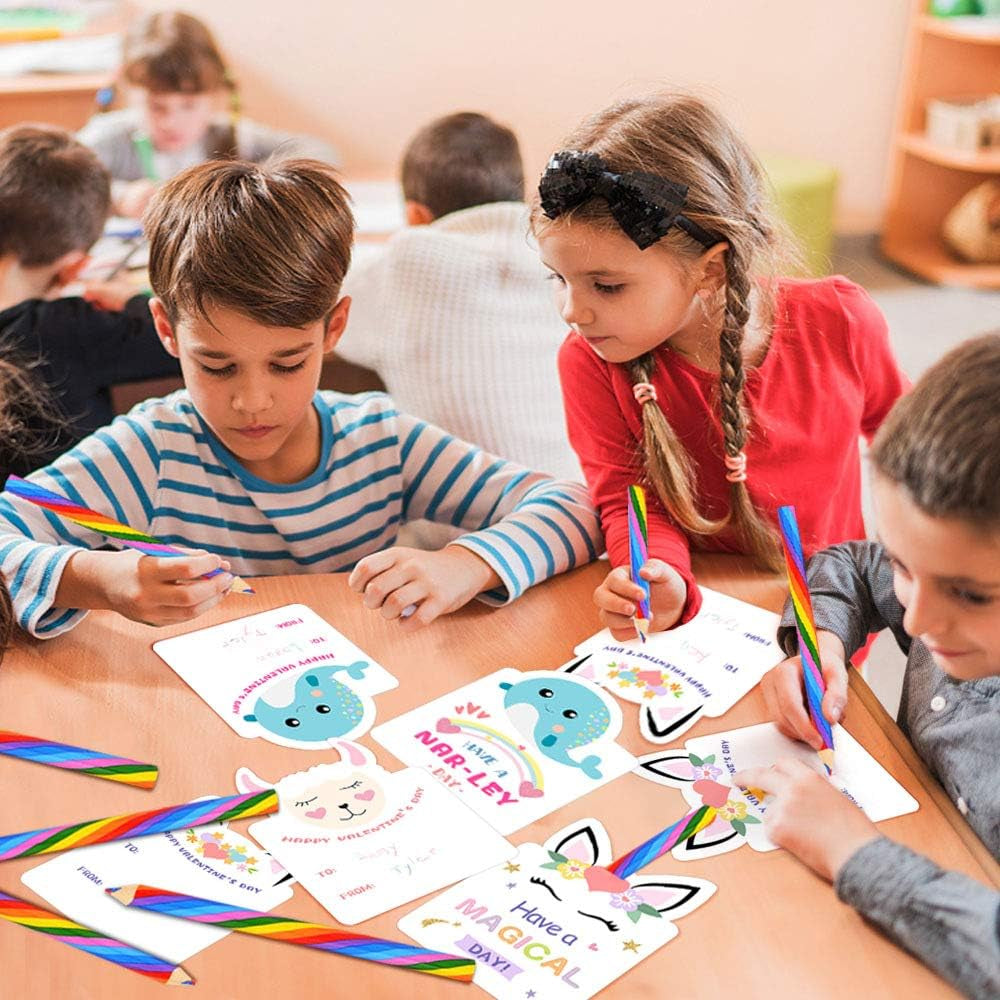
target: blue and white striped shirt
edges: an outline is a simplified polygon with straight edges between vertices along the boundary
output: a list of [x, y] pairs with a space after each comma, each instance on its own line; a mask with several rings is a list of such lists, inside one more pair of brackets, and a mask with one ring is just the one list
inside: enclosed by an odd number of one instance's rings
[[[147, 400], [30, 478], [78, 503], [174, 544], [206, 549], [227, 558], [238, 576], [348, 571], [364, 556], [394, 545], [399, 525], [419, 517], [469, 530], [456, 541], [484, 559], [502, 579], [503, 589], [482, 596], [495, 604], [512, 600], [533, 584], [594, 558], [603, 546], [597, 516], [583, 485], [553, 479], [494, 456], [412, 416], [398, 413], [387, 394], [317, 392], [314, 402], [321, 424], [321, 459], [314, 473], [296, 484], [274, 484], [251, 475], [217, 439], [199, 415], [185, 389], [165, 398]], [[53, 606], [64, 566], [80, 546], [96, 548], [109, 540], [4, 492], [0, 497], [0, 571], [7, 580], [20, 626], [38, 637], [52, 637], [76, 625], [86, 612]]]

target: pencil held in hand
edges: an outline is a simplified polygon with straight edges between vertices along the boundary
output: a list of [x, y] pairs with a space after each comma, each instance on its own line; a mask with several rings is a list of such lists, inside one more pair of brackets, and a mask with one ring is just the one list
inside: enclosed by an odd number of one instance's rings
[[641, 577], [640, 572], [648, 557], [647, 513], [645, 493], [644, 489], [636, 484], [628, 487], [628, 512], [630, 567], [630, 574], [633, 581], [641, 587], [645, 595], [640, 601], [634, 619], [637, 633], [642, 641], [646, 641], [645, 633], [651, 619], [650, 600], [651, 591], [649, 583]]
[[806, 699], [811, 720], [824, 743], [818, 754], [828, 773], [832, 773], [834, 764], [834, 744], [832, 728], [822, 711], [822, 702], [825, 689], [815, 625], [806, 575], [805, 564], [794, 507], [784, 506], [778, 509], [779, 521], [784, 547], [789, 589], [793, 605]]

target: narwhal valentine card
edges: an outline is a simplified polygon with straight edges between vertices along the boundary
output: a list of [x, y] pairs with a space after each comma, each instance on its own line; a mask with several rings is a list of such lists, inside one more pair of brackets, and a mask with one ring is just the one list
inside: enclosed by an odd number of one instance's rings
[[607, 629], [585, 641], [575, 651], [584, 657], [565, 669], [594, 680], [622, 699], [638, 703], [640, 731], [644, 738], [655, 743], [671, 743], [704, 716], [721, 717], [759, 682], [765, 673], [785, 657], [775, 638], [780, 616], [703, 587], [703, 605], [693, 620], [668, 631], [650, 633], [645, 644], [636, 639], [619, 644]]
[[674, 922], [705, 903], [715, 893], [715, 884], [696, 878], [640, 872], [623, 880], [606, 869], [612, 858], [608, 836], [597, 820], [581, 820], [551, 837], [544, 846], [524, 842], [513, 861], [481, 873], [449, 889], [400, 919], [398, 928], [423, 946], [475, 958], [477, 965], [473, 982], [498, 1000], [590, 998], [679, 934]]
[[615, 742], [622, 725], [621, 711], [612, 698], [592, 681], [553, 671], [522, 672], [507, 667], [373, 729], [372, 737], [407, 764], [424, 767], [503, 834], [513, 832], [633, 769], [636, 759]]
[[799, 759], [825, 777], [875, 822], [917, 811], [917, 801], [841, 726], [835, 727], [836, 762], [833, 774], [828, 776], [815, 751], [807, 745], [785, 737], [772, 722], [757, 725], [688, 740], [684, 748], [665, 750], [640, 757], [638, 774], [650, 780], [680, 790], [689, 806], [710, 805], [718, 809], [713, 823], [676, 846], [672, 853], [677, 860], [691, 860], [728, 852], [747, 843], [758, 852], [778, 849], [766, 834], [762, 819], [766, 814], [769, 798], [760, 790], [730, 787], [733, 774], [751, 767], [768, 767], [783, 758]]
[[[513, 856], [515, 849], [494, 829], [422, 769], [410, 768], [391, 773], [378, 766], [370, 752], [360, 745], [338, 741], [341, 759], [283, 777], [276, 785], [280, 806], [279, 814], [252, 825], [249, 832], [280, 861], [321, 904], [343, 924], [356, 924]], [[273, 787], [247, 769], [238, 771], [237, 786], [244, 792]]]
[[374, 696], [398, 686], [396, 679], [313, 611], [303, 605], [290, 605], [157, 642], [152, 649], [241, 736], [262, 738], [284, 746], [307, 749], [327, 747], [330, 740], [355, 737], [367, 731], [375, 720]]

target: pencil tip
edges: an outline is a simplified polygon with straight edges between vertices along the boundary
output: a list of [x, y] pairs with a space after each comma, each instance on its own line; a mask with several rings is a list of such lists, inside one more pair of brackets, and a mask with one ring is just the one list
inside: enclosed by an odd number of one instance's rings
[[195, 986], [196, 980], [180, 966], [177, 966], [166, 981], [166, 985], [173, 986]]
[[136, 884], [119, 887], [110, 887], [105, 890], [105, 893], [124, 905], [130, 905], [134, 900], [138, 887]]

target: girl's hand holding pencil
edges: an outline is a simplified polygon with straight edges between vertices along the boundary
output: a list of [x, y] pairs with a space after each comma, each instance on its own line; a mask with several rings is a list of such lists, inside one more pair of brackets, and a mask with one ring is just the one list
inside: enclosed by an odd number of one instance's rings
[[[629, 567], [623, 566], [612, 570], [594, 592], [594, 601], [599, 610], [601, 621], [609, 629], [616, 640], [624, 641], [636, 638], [636, 627], [633, 621], [639, 603], [645, 595], [642, 587], [631, 580]], [[650, 608], [652, 615], [649, 625], [650, 631], [663, 631], [675, 625], [683, 610], [688, 595], [685, 580], [666, 562], [652, 557], [643, 564], [639, 575], [650, 584]]]
[[[796, 655], [781, 662], [763, 677], [761, 686], [766, 702], [769, 716], [782, 734], [792, 739], [805, 742], [818, 751], [822, 748], [823, 742], [808, 713], [801, 657]], [[822, 702], [822, 713], [833, 727], [841, 721], [847, 704], [848, 677], [844, 647], [840, 639], [832, 632], [817, 630], [817, 639], [822, 663], [821, 668], [826, 687]]]

